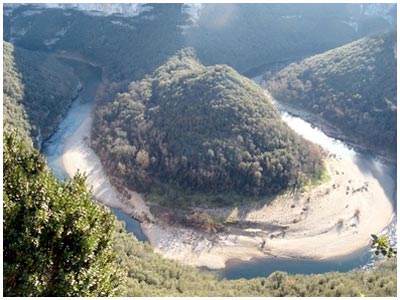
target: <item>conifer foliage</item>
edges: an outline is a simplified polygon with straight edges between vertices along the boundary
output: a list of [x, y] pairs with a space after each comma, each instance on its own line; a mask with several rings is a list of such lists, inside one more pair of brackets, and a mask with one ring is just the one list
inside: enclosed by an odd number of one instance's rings
[[112, 247], [115, 229], [115, 218], [108, 210], [92, 201], [90, 192], [86, 189], [84, 176], [76, 175], [71, 181], [59, 183], [46, 167], [45, 161], [38, 151], [27, 148], [14, 132], [4, 134], [4, 154], [3, 205], [4, 219], [3, 226], [4, 296], [111, 296], [116, 295], [123, 276], [122, 269], [115, 264], [116, 254]]

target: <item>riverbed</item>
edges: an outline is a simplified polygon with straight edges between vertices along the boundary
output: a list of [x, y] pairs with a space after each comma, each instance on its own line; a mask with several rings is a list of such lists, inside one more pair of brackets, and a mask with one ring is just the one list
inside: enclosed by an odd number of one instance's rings
[[[344, 257], [326, 260], [283, 259], [279, 258], [266, 258], [247, 261], [238, 261], [231, 260], [227, 262], [226, 267], [221, 273], [225, 278], [250, 278], [260, 276], [266, 276], [275, 271], [279, 270], [294, 273], [322, 273], [328, 271], [346, 271], [358, 267], [364, 266], [371, 262], [372, 256], [366, 247]], [[94, 105], [93, 101], [96, 88], [101, 78], [95, 78], [91, 81], [87, 82], [80, 96], [72, 105], [59, 127], [58, 131], [45, 144], [44, 151], [50, 167], [59, 179], [63, 179], [67, 177], [61, 157], [66, 141], [90, 118]], [[306, 121], [282, 111], [282, 117], [294, 130], [320, 145], [331, 152], [356, 162], [358, 167], [378, 180], [383, 186], [388, 175], [393, 176], [395, 169], [372, 157], [361, 154], [342, 142], [329, 137], [317, 128]], [[137, 236], [139, 240], [146, 240], [141, 230], [138, 222], [122, 211], [120, 207], [113, 207], [113, 212], [121, 219], [127, 223], [127, 230]], [[394, 195], [395, 191], [385, 188], [390, 198], [394, 201]], [[391, 229], [395, 228], [396, 217], [391, 224]], [[395, 235], [392, 230], [391, 236]]]

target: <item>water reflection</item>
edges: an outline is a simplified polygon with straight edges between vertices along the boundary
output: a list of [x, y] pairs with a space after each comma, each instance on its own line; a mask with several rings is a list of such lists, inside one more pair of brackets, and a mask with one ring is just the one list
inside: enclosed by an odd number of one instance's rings
[[58, 179], [63, 180], [69, 178], [68, 174], [65, 172], [62, 161], [62, 153], [64, 145], [65, 140], [75, 132], [90, 113], [93, 107], [92, 103], [82, 103], [82, 97], [78, 97], [72, 104], [69, 109], [67, 114], [63, 120], [60, 124], [57, 130], [45, 143], [43, 147], [43, 154], [45, 155], [48, 165]]
[[306, 139], [321, 146], [326, 150], [332, 153], [348, 159], [355, 159], [356, 153], [352, 148], [348, 146], [343, 142], [339, 140], [335, 139], [329, 137], [319, 129], [309, 123], [298, 117], [293, 116], [286, 112], [282, 110], [282, 119], [296, 132], [301, 135]]

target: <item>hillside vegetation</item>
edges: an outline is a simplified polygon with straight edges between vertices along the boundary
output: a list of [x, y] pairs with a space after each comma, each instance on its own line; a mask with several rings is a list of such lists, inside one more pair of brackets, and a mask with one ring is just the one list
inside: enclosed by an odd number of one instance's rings
[[[180, 4], [144, 4], [145, 12], [135, 17], [89, 15], [75, 10], [43, 9], [23, 4], [10, 14], [4, 13], [4, 38], [14, 43], [3, 42], [3, 174], [3, 295], [12, 297], [171, 296], [397, 296], [397, 263], [394, 258], [379, 262], [370, 270], [354, 270], [344, 273], [335, 272], [313, 275], [291, 275], [278, 271], [265, 278], [230, 280], [220, 278], [218, 273], [200, 270], [162, 257], [147, 243], [139, 242], [107, 208], [94, 201], [82, 174], [61, 183], [49, 170], [44, 158], [32, 145], [39, 147], [54, 131], [76, 95], [79, 80], [89, 95], [100, 80], [100, 70], [80, 62], [91, 61], [104, 70], [98, 93], [99, 106], [94, 115], [92, 144], [116, 187], [125, 186], [145, 192], [154, 216], [169, 212], [178, 219], [188, 204], [200, 209], [205, 205], [232, 205], [237, 198], [246, 201], [301, 187], [323, 177], [322, 153], [320, 149], [297, 135], [282, 121], [276, 108], [258, 87], [235, 71], [250, 74], [272, 64], [291, 61], [345, 44], [365, 35], [386, 30], [389, 23], [379, 16], [358, 16], [360, 6], [351, 4], [305, 5], [205, 5], [199, 20], [190, 20]], [[268, 82], [269, 89], [277, 99], [290, 105], [311, 111], [339, 127], [349, 137], [375, 150], [389, 149], [396, 155], [396, 86], [395, 33], [366, 38], [307, 59], [284, 69]], [[221, 220], [195, 210], [191, 215], [184, 216], [185, 226], [194, 226], [200, 231], [211, 234], [210, 227], [221, 226]], [[187, 46], [195, 48], [205, 66], [198, 61], [192, 50], [177, 51]], [[169, 199], [168, 207], [150, 202], [162, 198]]]
[[393, 156], [396, 154], [397, 81], [396, 60], [396, 31], [385, 34], [368, 37], [346, 45], [306, 59], [298, 63], [292, 64], [282, 70], [267, 82], [268, 89], [276, 99], [295, 107], [313, 112], [341, 129], [347, 138], [375, 150], [386, 152]]
[[3, 75], [4, 79], [3, 90], [3, 99], [4, 119], [11, 128], [18, 129], [25, 140], [34, 140], [36, 146], [40, 147], [41, 142], [50, 136], [56, 128], [61, 118], [76, 95], [78, 83], [78, 79], [74, 74], [73, 69], [54, 57], [48, 54], [24, 49], [14, 46], [7, 42], [3, 42]]
[[257, 196], [277, 193], [288, 188], [297, 188], [312, 178], [318, 178], [322, 172], [321, 153], [317, 146], [306, 141], [293, 132], [281, 119], [279, 113], [262, 91], [251, 81], [241, 76], [231, 68], [225, 65], [206, 67], [199, 63], [190, 49], [185, 49], [170, 59], [150, 76], [139, 82], [132, 82], [129, 86], [129, 91], [118, 95], [115, 100], [98, 109], [95, 117], [93, 129], [93, 145], [109, 173], [123, 179], [127, 185], [136, 190], [149, 192], [152, 185], [161, 188], [160, 193], [164, 193], [162, 188], [169, 185], [191, 192], [218, 193], [235, 192], [239, 194]]
[[26, 110], [22, 102], [25, 94], [24, 87], [22, 81], [21, 75], [18, 71], [14, 62], [13, 53], [13, 46], [7, 42], [3, 42], [3, 118], [7, 123], [9, 127], [18, 129], [20, 134], [28, 145], [32, 142], [30, 134], [31, 132], [31, 125], [30, 125]]
[[139, 242], [132, 234], [126, 232], [124, 228], [108, 210], [90, 199], [90, 191], [86, 190], [83, 176], [77, 176], [69, 182], [59, 183], [47, 169], [44, 159], [37, 151], [26, 147], [15, 134], [6, 131], [3, 143], [4, 174], [3, 207], [4, 218], [3, 283], [5, 296], [151, 296], [361, 296], [395, 296], [397, 283], [395, 258], [376, 265], [376, 269], [368, 271], [355, 270], [347, 273], [329, 273], [317, 275], [289, 275], [283, 272], [275, 272], [267, 278], [232, 280], [223, 280], [213, 273], [182, 265], [178, 262], [162, 258], [159, 254], [154, 253], [150, 245]]

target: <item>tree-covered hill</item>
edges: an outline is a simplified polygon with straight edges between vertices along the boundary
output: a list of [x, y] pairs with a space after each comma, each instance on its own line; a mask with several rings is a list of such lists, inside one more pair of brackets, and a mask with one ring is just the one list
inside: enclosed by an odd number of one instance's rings
[[3, 42], [3, 76], [4, 80], [3, 87], [3, 116], [9, 126], [18, 129], [21, 135], [28, 141], [30, 136], [36, 145], [40, 147], [41, 142], [50, 136], [54, 131], [60, 120], [60, 117], [64, 114], [76, 95], [78, 83], [78, 78], [74, 75], [73, 69], [56, 58], [46, 53], [31, 51], [22, 48], [16, 47], [7, 42]]
[[[188, 193], [213, 191], [217, 203], [228, 204], [233, 192], [247, 196], [276, 193], [286, 188], [295, 188], [321, 173], [320, 151], [293, 133], [280, 119], [276, 110], [257, 87], [226, 65], [206, 66], [200, 64], [190, 51], [183, 51], [160, 67], [168, 57], [186, 45], [195, 47], [204, 64], [226, 63], [247, 74], [259, 67], [324, 51], [376, 31], [386, 30], [388, 23], [381, 17], [363, 15], [358, 21], [346, 5], [287, 7], [279, 5], [252, 6], [242, 5], [240, 12], [233, 6], [207, 5], [205, 12], [191, 29], [181, 5], [148, 4], [145, 12], [137, 17], [87, 15], [75, 10], [43, 9], [24, 4], [4, 18], [4, 38], [14, 43], [3, 42], [4, 112], [3, 163], [3, 296], [361, 296], [397, 296], [397, 260], [388, 260], [367, 271], [359, 270], [305, 276], [276, 272], [267, 278], [224, 280], [213, 274], [160, 257], [148, 244], [139, 242], [118, 223], [108, 209], [94, 202], [82, 176], [75, 176], [71, 181], [59, 182], [46, 167], [44, 158], [8, 130], [15, 127], [26, 141], [33, 139], [37, 146], [52, 133], [74, 97], [79, 79], [85, 84], [85, 66], [77, 66], [55, 56], [55, 52], [92, 61], [103, 67], [105, 77], [114, 83], [103, 81], [102, 92], [107, 98], [122, 87], [124, 80], [137, 80], [108, 104], [103, 103], [95, 117], [93, 144], [110, 174], [122, 177], [128, 186], [153, 192], [153, 186], [160, 195], [167, 191], [185, 191], [180, 199], [188, 202]], [[338, 49], [340, 58], [330, 54], [326, 56], [327, 62], [338, 67], [327, 76], [315, 65], [318, 96], [325, 93], [328, 83], [339, 90], [327, 77], [343, 68], [343, 79], [338, 80], [344, 88], [334, 99], [349, 95], [347, 101], [310, 107], [338, 126], [357, 126], [365, 121], [374, 143], [390, 147], [394, 135], [391, 125], [397, 109], [392, 78], [395, 66], [390, 57], [395, 41], [394, 34], [381, 37], [371, 37]], [[302, 78], [297, 78], [293, 87], [275, 88], [284, 95], [295, 92]], [[367, 135], [360, 126], [358, 136], [368, 143]], [[350, 93], [349, 83], [358, 91], [357, 96]], [[361, 72], [380, 80], [372, 81]], [[347, 119], [340, 119], [341, 108]], [[365, 109], [359, 109], [357, 102], [362, 103]], [[219, 197], [228, 190], [228, 197]], [[308, 107], [305, 101], [300, 108]], [[317, 65], [323, 62], [315, 58]]]
[[397, 83], [396, 60], [396, 31], [385, 34], [367, 37], [346, 45], [306, 59], [298, 63], [292, 64], [282, 70], [267, 82], [267, 86], [272, 95], [278, 100], [295, 107], [307, 110], [319, 115], [342, 130], [349, 139], [365, 145], [371, 149], [386, 152], [393, 156], [396, 154], [396, 135], [397, 99], [396, 95]]
[[396, 296], [396, 259], [388, 260], [369, 271], [354, 270], [347, 273], [334, 272], [316, 275], [289, 275], [283, 272], [275, 272], [267, 278], [232, 280], [221, 279], [214, 273], [199, 270], [162, 257], [154, 252], [150, 245], [139, 242], [132, 234], [126, 232], [122, 225], [116, 222], [110, 211], [90, 199], [90, 192], [85, 188], [84, 179], [79, 176], [68, 182], [59, 183], [47, 169], [44, 158], [36, 151], [26, 147], [15, 134], [5, 131], [3, 143], [4, 177], [3, 201], [3, 296], [46, 296], [50, 297], [63, 296], [254, 296]]
[[317, 146], [306, 141], [292, 131], [281, 119], [279, 113], [260, 88], [251, 81], [241, 76], [231, 68], [225, 65], [205, 67], [199, 63], [190, 49], [184, 49], [171, 58], [151, 75], [139, 82], [132, 82], [127, 93], [118, 94], [115, 100], [98, 109], [93, 125], [93, 145], [109, 173], [123, 179], [128, 186], [140, 191], [149, 192], [151, 187], [173, 186], [189, 192], [218, 193], [234, 192], [238, 194], [255, 196], [273, 194], [289, 188], [299, 187], [312, 177], [318, 178], [322, 171], [321, 154]]

